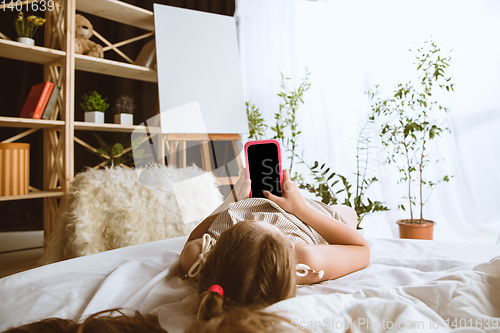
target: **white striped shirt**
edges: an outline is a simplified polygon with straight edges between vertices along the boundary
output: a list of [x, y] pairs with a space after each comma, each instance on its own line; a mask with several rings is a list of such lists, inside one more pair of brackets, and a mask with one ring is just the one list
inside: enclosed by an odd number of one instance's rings
[[[275, 203], [270, 200], [263, 198], [250, 198], [228, 205], [227, 209], [221, 212], [211, 225], [207, 232], [214, 241], [218, 240], [221, 233], [240, 221], [252, 220], [270, 223], [283, 232], [288, 238], [294, 247], [298, 242], [303, 241], [307, 244], [328, 244], [324, 238], [311, 227], [303, 222], [292, 214], [288, 213]], [[346, 224], [343, 218], [331, 207], [320, 202], [305, 198], [306, 202], [313, 208], [322, 213]]]

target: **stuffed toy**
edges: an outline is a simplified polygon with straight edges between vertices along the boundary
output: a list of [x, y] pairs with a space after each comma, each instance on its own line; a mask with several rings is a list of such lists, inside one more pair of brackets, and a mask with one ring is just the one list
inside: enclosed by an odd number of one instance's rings
[[93, 34], [93, 27], [89, 20], [83, 16], [78, 13], [75, 17], [75, 54], [81, 54], [101, 58], [103, 58], [103, 50], [102, 46], [90, 40], [90, 39]]

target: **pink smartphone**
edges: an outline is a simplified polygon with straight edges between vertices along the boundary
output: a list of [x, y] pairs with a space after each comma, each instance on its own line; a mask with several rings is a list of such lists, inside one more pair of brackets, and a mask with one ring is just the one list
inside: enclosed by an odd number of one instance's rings
[[263, 191], [266, 190], [275, 195], [280, 196], [282, 195], [282, 186], [283, 176], [281, 162], [281, 156], [280, 145], [277, 140], [272, 139], [270, 140], [257, 140], [247, 142], [244, 147], [246, 158], [246, 166], [247, 177], [252, 180], [250, 197], [258, 197], [265, 198]]

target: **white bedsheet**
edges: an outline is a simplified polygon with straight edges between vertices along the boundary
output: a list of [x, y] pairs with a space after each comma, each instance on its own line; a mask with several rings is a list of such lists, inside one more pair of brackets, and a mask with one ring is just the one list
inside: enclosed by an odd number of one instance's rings
[[[294, 326], [307, 328], [314, 332], [344, 332], [350, 328], [353, 332], [395, 331], [396, 325], [403, 325], [398, 331], [447, 331], [466, 326], [487, 326], [489, 319], [490, 332], [500, 331], [500, 260], [489, 261], [500, 254], [500, 245], [468, 244], [428, 241], [389, 239], [369, 240], [372, 251], [372, 260], [367, 268], [336, 280], [298, 289], [297, 297], [271, 306], [267, 311], [278, 311], [289, 318]], [[52, 316], [76, 320], [101, 310], [118, 307], [136, 309], [142, 312], [158, 311], [162, 325], [171, 333], [180, 332], [192, 319], [185, 311], [197, 291], [193, 283], [179, 280], [178, 255], [187, 237], [181, 237], [111, 251], [61, 262], [0, 279], [0, 331]], [[356, 322], [348, 327], [351, 319]], [[421, 320], [426, 327], [419, 327]], [[410, 329], [411, 324], [418, 328]]]

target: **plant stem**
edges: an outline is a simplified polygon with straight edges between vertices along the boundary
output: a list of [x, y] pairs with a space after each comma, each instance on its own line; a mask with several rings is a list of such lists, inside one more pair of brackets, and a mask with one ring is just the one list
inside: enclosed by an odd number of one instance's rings
[[411, 223], [413, 223], [413, 216], [412, 203], [413, 205], [411, 194], [411, 185], [412, 181], [411, 172], [411, 164], [410, 162], [408, 145], [404, 140], [403, 143], [403, 144], [405, 148], [405, 153], [407, 162], [408, 178], [408, 193], [409, 203], [410, 209]]
[[[361, 187], [357, 181], [357, 187], [356, 191], [357, 195], [355, 196], [358, 196], [358, 187], [359, 189], [359, 195], [361, 199], [363, 197], [365, 188], [364, 187], [366, 179], [368, 165], [369, 157], [369, 151], [370, 153], [369, 147], [370, 141], [367, 139], [365, 139], [366, 144], [365, 148], [366, 152], [365, 165], [364, 167], [362, 180]], [[360, 135], [365, 131], [366, 127], [370, 121], [370, 119], [368, 119], [365, 123], [360, 133]], [[359, 170], [357, 167], [357, 172], [359, 175]], [[359, 159], [360, 158], [356, 159], [359, 160]]]
[[[422, 138], [422, 150], [420, 158], [419, 169], [420, 183], [419, 181], [420, 189], [419, 187], [420, 193], [420, 222], [423, 223], [423, 204], [424, 206], [423, 197], [423, 164], [425, 156], [426, 133], [426, 131], [425, 126], [423, 131]], [[423, 119], [425, 124], [425, 111], [424, 113], [424, 117]]]

